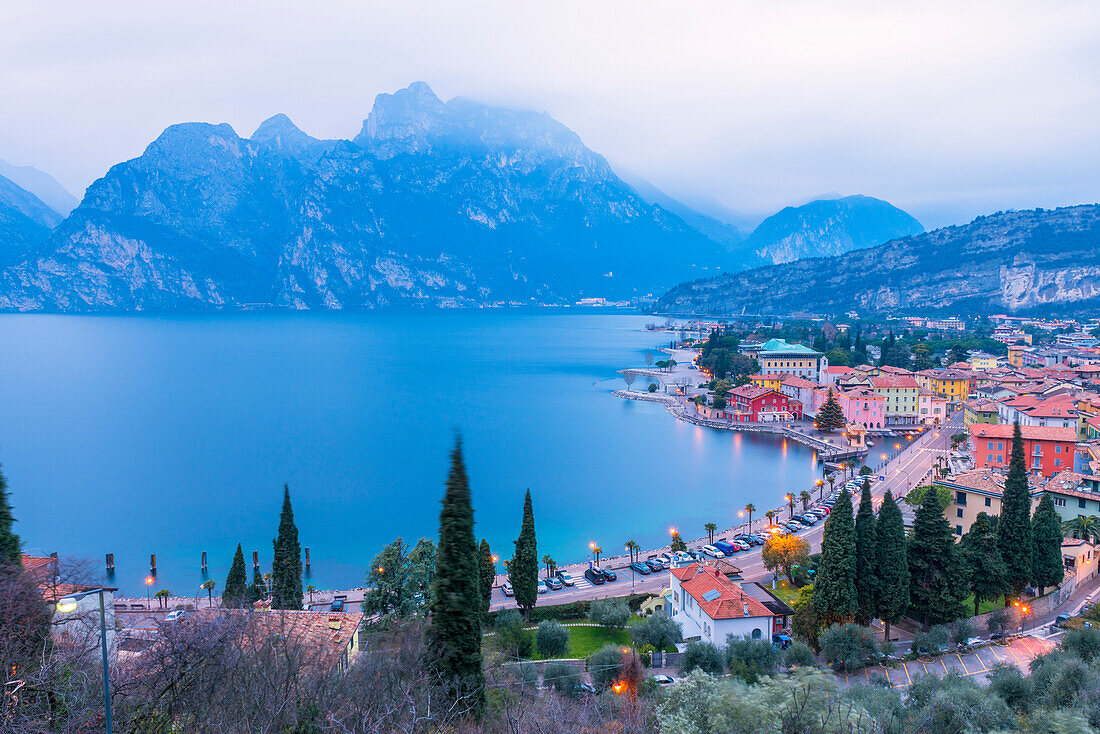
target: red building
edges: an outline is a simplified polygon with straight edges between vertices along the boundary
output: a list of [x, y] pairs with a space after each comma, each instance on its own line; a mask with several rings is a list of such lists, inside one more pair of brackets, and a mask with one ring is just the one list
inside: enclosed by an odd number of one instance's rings
[[[1076, 441], [1076, 429], [1035, 426], [1021, 426], [1026, 464], [1029, 472], [1037, 472], [1046, 477], [1051, 477], [1060, 472], [1074, 467], [1074, 456]], [[991, 467], [1008, 467], [1014, 426], [1005, 424], [996, 425], [975, 423], [969, 427], [971, 453], [977, 469]]]
[[734, 416], [732, 420], [747, 421], [778, 421], [802, 419], [802, 403], [773, 389], [751, 385], [745, 385], [731, 390], [727, 396], [727, 410]]

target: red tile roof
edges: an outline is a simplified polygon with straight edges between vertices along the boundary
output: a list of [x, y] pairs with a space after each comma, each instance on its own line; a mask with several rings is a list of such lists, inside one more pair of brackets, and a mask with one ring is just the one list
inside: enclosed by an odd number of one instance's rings
[[898, 388], [919, 389], [919, 385], [913, 377], [898, 375], [893, 376], [882, 376], [869, 378], [871, 383], [875, 388]]
[[[1076, 430], [1072, 428], [1029, 426], [1020, 426], [1021, 434], [1025, 440], [1045, 440], [1076, 443]], [[1011, 439], [1013, 435], [1013, 426], [1006, 424], [971, 424], [970, 429], [971, 436], [979, 438], [992, 438]]]
[[[718, 567], [705, 564], [693, 563], [683, 567], [670, 570], [680, 581], [682, 589], [693, 597], [700, 608], [712, 619], [727, 619], [753, 617], [770, 617], [774, 614], [758, 600], [742, 591], [740, 587], [721, 573]], [[703, 597], [713, 590], [719, 592], [718, 597], [708, 600]]]

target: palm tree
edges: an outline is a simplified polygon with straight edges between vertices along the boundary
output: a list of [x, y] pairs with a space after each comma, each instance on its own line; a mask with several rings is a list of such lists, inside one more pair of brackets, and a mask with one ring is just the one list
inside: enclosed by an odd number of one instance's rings
[[312, 603], [313, 599], [313, 595], [316, 591], [316, 589], [313, 585], [307, 585], [306, 590], [309, 596], [309, 602]]
[[215, 581], [211, 579], [204, 582], [204, 583], [200, 586], [208, 591], [208, 605], [212, 608], [212, 592], [216, 585]]
[[717, 525], [712, 522], [707, 522], [704, 527], [708, 535], [708, 543], [713, 543], [714, 534], [717, 529]]
[[1091, 538], [1096, 541], [1100, 541], [1100, 517], [1094, 515], [1086, 516], [1080, 515], [1077, 517], [1062, 523], [1062, 528], [1063, 534], [1067, 537], [1073, 537], [1088, 541]]
[[804, 490], [800, 494], [800, 498], [802, 502], [804, 510], [808, 510], [809, 505], [812, 499], [811, 495], [808, 491]]
[[749, 532], [751, 532], [752, 524], [752, 515], [756, 509], [754, 504], [750, 503], [745, 506], [744, 510], [748, 513]]
[[635, 541], [631, 539], [625, 543], [625, 547], [628, 551], [630, 559], [630, 562], [634, 562], [635, 558], [635, 553], [640, 549], [640, 545]]
[[789, 507], [789, 518], [793, 518], [794, 501], [795, 497], [794, 497], [793, 493], [788, 493], [785, 498]]
[[163, 589], [158, 591], [154, 594], [154, 598], [157, 598], [162, 608], [166, 606], [166, 601], [171, 595], [171, 591], [167, 589]]
[[768, 510], [765, 515], [769, 522], [769, 526], [774, 525], [774, 518], [776, 514], [774, 510]]
[[595, 557], [595, 562], [597, 566], [599, 563], [600, 556], [602, 552], [602, 547], [596, 545], [592, 550]]
[[855, 459], [848, 459], [846, 463], [848, 468], [850, 472], [853, 477], [855, 476], [855, 472], [859, 464]]
[[830, 493], [832, 493], [836, 479], [835, 474], [831, 474], [826, 476], [826, 480], [830, 487]]
[[556, 564], [553, 558], [549, 554], [545, 554], [542, 558], [542, 562], [546, 569], [548, 578], [553, 575], [553, 573], [556, 568]]

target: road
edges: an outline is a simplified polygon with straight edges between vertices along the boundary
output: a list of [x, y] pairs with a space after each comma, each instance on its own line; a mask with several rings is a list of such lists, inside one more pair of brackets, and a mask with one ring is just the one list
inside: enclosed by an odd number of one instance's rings
[[[914, 440], [880, 438], [867, 458], [869, 464], [883, 480], [874, 482], [872, 491], [877, 507], [888, 488], [896, 498], [903, 496], [929, 474], [937, 457], [946, 455], [950, 448], [950, 436], [962, 429], [962, 413], [958, 410], [939, 428], [927, 428], [921, 433], [913, 431]], [[657, 594], [669, 585], [667, 571], [653, 575], [632, 577], [634, 573], [628, 569], [620, 570], [619, 564], [611, 564], [619, 577], [618, 581], [594, 587], [583, 578], [583, 566], [573, 565], [566, 568], [576, 580], [576, 587], [541, 594], [537, 603], [542, 606], [623, 595], [633, 592]], [[741, 569], [744, 578], [751, 581], [771, 581], [772, 574], [764, 568], [759, 547], [735, 555], [729, 560]], [[811, 552], [818, 552], [820, 546], [824, 522], [797, 534], [811, 545]], [[493, 590], [492, 610], [515, 608], [515, 600], [504, 596], [499, 587]], [[718, 533], [715, 539], [727, 539], [745, 528]], [[754, 518], [753, 529], [759, 530], [766, 526], [767, 520]], [[705, 538], [687, 543], [694, 550], [706, 543]], [[655, 551], [642, 551], [640, 558], [667, 550], [667, 546]], [[906, 505], [902, 503], [903, 514], [912, 517]], [[817, 488], [810, 488], [811, 494], [818, 495]], [[875, 458], [887, 455], [886, 461]]]

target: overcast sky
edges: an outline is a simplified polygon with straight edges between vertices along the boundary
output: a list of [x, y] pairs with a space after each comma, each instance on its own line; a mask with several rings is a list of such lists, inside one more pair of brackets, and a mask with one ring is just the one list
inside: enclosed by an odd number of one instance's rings
[[169, 124], [185, 121], [228, 122], [243, 136], [273, 113], [286, 112], [301, 128], [318, 137], [353, 137], [377, 95], [423, 79], [444, 99], [460, 95], [492, 103], [544, 110], [579, 133], [590, 147], [677, 197], [696, 203], [710, 200], [742, 213], [766, 213], [826, 192], [878, 195], [908, 210], [931, 227], [996, 210], [1100, 201], [1100, 2], [888, 2], [876, 1], [566, 2], [367, 2], [93, 2], [65, 0], [46, 3], [6, 1], [0, 11], [0, 158], [44, 169], [78, 194], [112, 164], [137, 155]]

